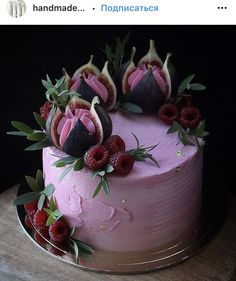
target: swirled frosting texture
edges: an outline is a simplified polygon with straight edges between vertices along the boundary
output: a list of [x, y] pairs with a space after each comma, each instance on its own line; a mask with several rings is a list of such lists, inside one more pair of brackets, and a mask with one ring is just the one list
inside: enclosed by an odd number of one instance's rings
[[63, 170], [52, 165], [58, 158], [53, 155], [63, 156], [62, 152], [52, 147], [43, 150], [43, 164], [46, 184], [53, 183], [56, 188], [54, 193], [57, 205], [71, 226], [78, 226], [77, 234], [80, 239], [89, 243], [96, 249], [127, 252], [132, 251], [146, 250], [167, 244], [185, 233], [197, 218], [200, 210], [201, 200], [202, 165], [202, 154], [193, 146], [185, 146], [178, 144], [178, 137], [174, 134], [166, 134], [168, 127], [158, 120], [156, 116], [128, 115], [117, 113], [111, 113], [113, 124], [113, 134], [119, 134], [125, 141], [128, 149], [135, 148], [135, 142], [131, 131], [139, 138], [140, 144], [149, 145], [159, 144], [152, 152], [160, 165], [159, 169], [151, 162], [135, 162], [134, 168], [127, 177], [108, 176], [111, 193], [108, 198], [102, 191], [97, 197], [92, 200], [92, 194], [99, 180], [91, 177], [90, 172], [86, 169], [80, 172], [71, 172], [59, 183], [59, 177]]

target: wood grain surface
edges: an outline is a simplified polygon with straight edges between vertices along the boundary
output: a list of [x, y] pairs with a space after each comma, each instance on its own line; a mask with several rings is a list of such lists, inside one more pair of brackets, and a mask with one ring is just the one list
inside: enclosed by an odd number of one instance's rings
[[236, 198], [232, 196], [230, 202], [229, 212], [226, 220], [223, 226], [216, 236], [211, 241], [199, 254], [189, 260], [174, 267], [151, 273], [135, 275], [112, 275], [102, 274], [85, 271], [64, 263], [46, 254], [33, 244], [23, 231], [18, 221], [16, 214], [16, 208], [12, 206], [12, 202], [16, 195], [17, 187], [15, 186], [0, 195], [0, 281], [32, 281], [36, 280], [43, 281], [49, 281], [53, 280], [64, 281], [100, 281], [139, 281], [143, 280], [152, 281], [156, 280], [161, 281], [206, 281], [210, 280], [215, 281], [236, 281]]

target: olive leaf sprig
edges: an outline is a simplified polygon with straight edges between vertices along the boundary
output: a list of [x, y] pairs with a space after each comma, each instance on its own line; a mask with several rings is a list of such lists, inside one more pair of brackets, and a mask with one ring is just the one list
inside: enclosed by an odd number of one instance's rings
[[137, 147], [134, 149], [129, 150], [128, 153], [133, 156], [134, 160], [137, 161], [146, 161], [146, 159], [150, 159], [152, 161], [159, 167], [160, 167], [157, 161], [152, 155], [150, 152], [151, 151], [159, 145], [160, 144], [152, 145], [154, 146], [145, 147], [144, 145], [140, 145], [139, 141], [137, 137], [134, 133], [131, 132], [134, 137], [135, 138]]
[[76, 229], [76, 227], [73, 227], [70, 232], [69, 237], [68, 236], [67, 241], [69, 245], [73, 251], [75, 255], [75, 259], [77, 264], [78, 262], [79, 257], [81, 254], [85, 254], [92, 255], [90, 254], [94, 253], [94, 249], [89, 245], [87, 243], [83, 242], [80, 240], [73, 238], [73, 235]]
[[192, 91], [204, 91], [206, 88], [207, 87], [200, 83], [191, 83], [194, 78], [195, 78], [195, 74], [192, 74], [188, 76], [180, 83], [177, 93], [174, 99], [172, 96], [171, 101], [173, 101], [174, 103], [178, 103], [185, 97], [192, 97], [191, 92]]
[[168, 128], [167, 134], [175, 133], [176, 131], [178, 134], [179, 140], [178, 145], [180, 141], [183, 145], [197, 145], [199, 150], [201, 150], [205, 143], [206, 142], [202, 139], [210, 134], [208, 133], [210, 132], [205, 131], [205, 120], [202, 120], [197, 127], [193, 129], [188, 128], [186, 129], [181, 126], [181, 124], [175, 121], [174, 122], [169, 129]]
[[30, 176], [25, 176], [26, 181], [31, 189], [33, 191], [31, 192], [25, 193], [19, 196], [13, 201], [13, 205], [17, 206], [18, 205], [22, 205], [38, 200], [38, 208], [40, 211], [43, 207], [46, 197], [50, 196], [54, 193], [55, 187], [51, 184], [50, 184], [45, 187], [44, 183], [43, 174], [41, 170], [38, 170], [36, 174], [36, 178], [34, 178]]
[[100, 169], [95, 171], [92, 173], [92, 177], [94, 177], [98, 176], [100, 179], [100, 180], [92, 196], [92, 198], [96, 197], [102, 188], [108, 197], [110, 194], [110, 189], [108, 181], [106, 177], [106, 176], [114, 171], [114, 169], [110, 164], [106, 164], [105, 166]]
[[73, 96], [80, 96], [80, 94], [79, 93], [74, 91], [70, 91], [69, 86], [70, 81], [70, 77], [66, 73], [64, 76], [57, 80], [56, 78], [56, 84], [53, 84], [49, 76], [47, 74], [46, 76], [46, 80], [42, 80], [43, 85], [46, 89], [47, 90], [45, 94], [48, 101], [52, 102], [54, 105], [64, 111], [64, 110], [66, 106]]
[[48, 218], [46, 222], [46, 226], [50, 226], [52, 224], [57, 220], [58, 220], [62, 217], [62, 213], [58, 210], [57, 211], [55, 201], [53, 196], [51, 196], [49, 203], [49, 208], [44, 208], [44, 211], [48, 214]]
[[16, 121], [11, 121], [11, 125], [16, 129], [19, 131], [11, 131], [7, 132], [8, 135], [12, 135], [26, 137], [28, 140], [36, 142], [32, 145], [31, 145], [24, 150], [28, 151], [39, 150], [43, 148], [47, 147], [51, 145], [48, 139], [48, 137], [45, 131], [46, 129], [46, 121], [41, 117], [39, 113], [35, 112], [33, 112], [34, 117], [38, 125], [40, 126], [40, 130], [38, 129], [33, 129], [28, 125], [22, 122]]
[[130, 95], [131, 94], [127, 93], [119, 98], [116, 103], [114, 107], [114, 110], [117, 111], [123, 111], [121, 110], [128, 112], [139, 113], [143, 113], [143, 111], [141, 107], [136, 104], [129, 101]]
[[60, 181], [73, 169], [74, 171], [78, 171], [84, 168], [85, 166], [84, 158], [82, 157], [77, 158], [75, 157], [69, 156], [71, 157], [63, 157], [53, 163], [53, 167], [54, 166], [58, 168], [65, 167], [64, 171], [63, 172], [60, 176], [59, 181]]
[[125, 48], [128, 42], [130, 36], [130, 32], [128, 32], [124, 38], [116, 37], [113, 43], [110, 46], [107, 42], [105, 45], [105, 47], [104, 49], [100, 49], [105, 53], [106, 57], [106, 60], [108, 60], [110, 65], [111, 65], [111, 69], [109, 71], [114, 80], [117, 80], [119, 76], [120, 68], [122, 64], [123, 60], [125, 56]]

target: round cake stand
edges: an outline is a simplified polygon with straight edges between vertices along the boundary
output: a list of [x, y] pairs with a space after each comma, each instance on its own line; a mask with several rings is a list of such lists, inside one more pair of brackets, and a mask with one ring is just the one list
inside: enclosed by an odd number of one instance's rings
[[[35, 239], [35, 230], [29, 229], [25, 223], [25, 211], [23, 206], [17, 206], [17, 212], [18, 218], [23, 229], [29, 238], [44, 252], [59, 260], [74, 266], [76, 268], [103, 273], [122, 274], [136, 274], [154, 271], [173, 266], [190, 258], [198, 253], [208, 243], [221, 227], [224, 221], [227, 209], [227, 193], [223, 191], [223, 187], [218, 189], [209, 184], [207, 186], [206, 179], [203, 184], [203, 197], [201, 215], [198, 222], [192, 228], [191, 232], [180, 240], [171, 243], [164, 248], [155, 248], [149, 251], [145, 252], [124, 253], [114, 252], [95, 251], [91, 256], [81, 256], [77, 262], [76, 262], [72, 253], [64, 250], [60, 251], [48, 241], [43, 240], [44, 244]], [[18, 195], [30, 191], [26, 185], [23, 185], [19, 188]], [[52, 247], [57, 250], [52, 251]]]

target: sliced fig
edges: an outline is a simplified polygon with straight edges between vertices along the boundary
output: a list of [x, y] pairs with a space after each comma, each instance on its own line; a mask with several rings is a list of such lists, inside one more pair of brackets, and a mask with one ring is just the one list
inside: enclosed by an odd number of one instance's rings
[[112, 122], [109, 115], [103, 107], [99, 105], [100, 101], [98, 97], [97, 96], [93, 99], [90, 111], [94, 121], [95, 125], [97, 126], [96, 131], [96, 139], [98, 144], [100, 144], [102, 143], [111, 136], [112, 132]]
[[108, 68], [108, 61], [106, 61], [101, 73], [98, 78], [98, 79], [106, 88], [108, 92], [108, 96], [107, 100], [105, 104], [106, 109], [109, 111], [113, 109], [115, 105], [117, 96], [117, 92], [116, 87], [109, 73]]
[[152, 65], [156, 65], [160, 67], [164, 66], [162, 61], [157, 53], [155, 45], [155, 41], [154, 40], [150, 40], [150, 44], [149, 49], [145, 56], [139, 60], [138, 65], [139, 66], [143, 64], [148, 65], [148, 64]]
[[142, 108], [144, 112], [155, 112], [163, 103], [165, 96], [162, 91], [159, 84], [156, 81], [151, 68], [149, 68], [147, 72], [143, 77], [135, 86], [131, 92], [130, 99], [130, 101], [138, 105]]
[[86, 74], [93, 74], [97, 76], [101, 75], [100, 74], [100, 70], [94, 65], [92, 61], [93, 61], [94, 56], [92, 55], [91, 54], [89, 62], [86, 64], [78, 68], [75, 72], [73, 76], [73, 80], [77, 75], [85, 73]]
[[134, 56], [137, 48], [133, 47], [131, 53], [130, 59], [125, 63], [121, 66], [121, 73], [120, 73], [122, 84], [122, 90], [123, 94], [127, 94], [129, 92], [130, 88], [128, 84], [128, 79], [131, 74], [136, 70], [136, 67], [133, 61]]
[[72, 129], [63, 146], [62, 150], [66, 153], [70, 155], [72, 155], [76, 157], [80, 157], [92, 146], [96, 144], [95, 140], [89, 133], [87, 129], [80, 120], [78, 120], [75, 125], [73, 129]]

